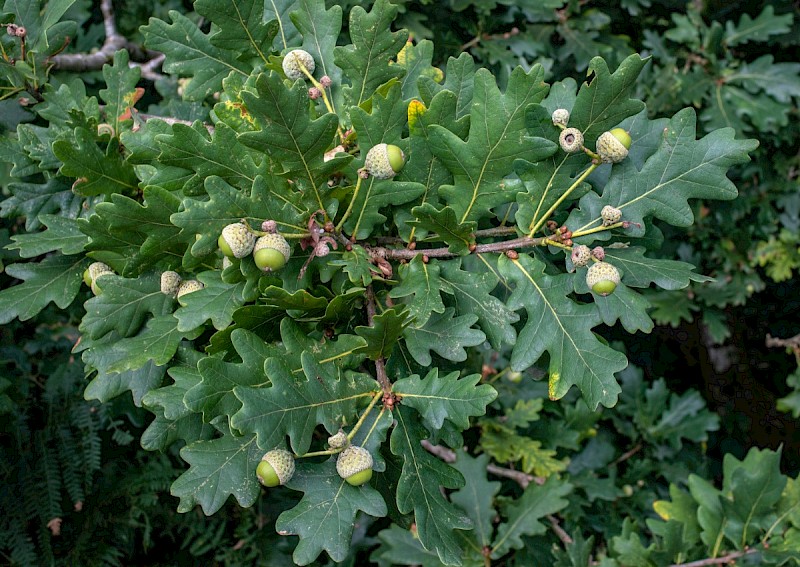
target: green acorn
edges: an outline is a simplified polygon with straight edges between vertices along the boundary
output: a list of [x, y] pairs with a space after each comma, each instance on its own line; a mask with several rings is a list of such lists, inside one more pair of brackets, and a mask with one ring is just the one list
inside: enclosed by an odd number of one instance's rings
[[591, 259], [591, 252], [588, 246], [582, 245], [575, 245], [572, 250], [571, 257], [571, 261], [575, 267], [582, 267], [587, 265]]
[[185, 301], [181, 301], [183, 296], [197, 291], [203, 289], [204, 285], [200, 282], [196, 280], [186, 280], [180, 284], [176, 293], [176, 296], [181, 306], [185, 306], [186, 305]]
[[256, 241], [256, 235], [251, 232], [244, 224], [237, 222], [224, 227], [217, 241], [220, 249], [225, 256], [231, 256], [235, 258], [243, 258], [253, 251], [253, 246]]
[[113, 270], [106, 264], [102, 262], [94, 262], [83, 272], [83, 279], [86, 284], [91, 287], [92, 292], [97, 296], [101, 291], [99, 284], [95, 281], [99, 276], [107, 274], [114, 274]]
[[622, 217], [622, 211], [619, 209], [609, 205], [605, 205], [602, 209], [600, 214], [603, 221], [603, 226], [609, 226], [614, 224], [620, 221]]
[[161, 291], [163, 293], [170, 296], [175, 297], [182, 282], [181, 276], [177, 272], [169, 270], [162, 273], [160, 281]]
[[292, 477], [295, 471], [295, 462], [294, 457], [289, 451], [282, 449], [275, 449], [266, 453], [257, 467], [256, 472], [258, 478], [261, 484], [268, 487], [273, 487], [286, 484]]
[[399, 172], [403, 167], [405, 163], [405, 155], [398, 146], [381, 143], [372, 147], [367, 154], [364, 168], [370, 176], [380, 179], [387, 179], [391, 178]]
[[632, 141], [628, 132], [621, 128], [615, 128], [600, 135], [596, 143], [596, 150], [602, 162], [607, 163], [616, 163], [620, 162], [626, 158]]
[[336, 466], [338, 475], [353, 486], [359, 486], [364, 484], [370, 480], [372, 476], [373, 459], [369, 451], [360, 446], [352, 445], [344, 449], [339, 455]]
[[584, 137], [581, 131], [576, 128], [566, 128], [560, 132], [559, 143], [562, 149], [563, 150], [568, 153], [580, 152], [583, 146]]
[[280, 270], [286, 263], [290, 257], [291, 253], [291, 249], [288, 243], [284, 237], [277, 233], [264, 235], [256, 240], [253, 250], [253, 255], [256, 265], [265, 272]]
[[315, 67], [315, 62], [311, 54], [304, 50], [300, 49], [295, 49], [285, 55], [282, 64], [283, 71], [290, 80], [295, 80], [306, 77], [301, 69], [301, 65], [306, 68], [309, 73], [313, 74]]
[[587, 270], [586, 281], [587, 285], [596, 293], [602, 296], [606, 296], [610, 294], [614, 291], [621, 280], [619, 272], [616, 267], [606, 262], [596, 262]]

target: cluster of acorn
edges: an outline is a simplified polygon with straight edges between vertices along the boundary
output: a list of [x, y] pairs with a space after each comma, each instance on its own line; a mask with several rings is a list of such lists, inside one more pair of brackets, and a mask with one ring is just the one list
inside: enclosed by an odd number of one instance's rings
[[[342, 449], [337, 459], [336, 467], [338, 475], [352, 486], [361, 486], [371, 479], [373, 472], [373, 458], [369, 451], [360, 446], [351, 445], [347, 436], [342, 430], [328, 439], [328, 444], [331, 449]], [[273, 449], [263, 456], [256, 469], [256, 475], [262, 485], [269, 487], [273, 487], [286, 484], [292, 477], [295, 471], [295, 460], [293, 454], [284, 449]]]
[[279, 270], [284, 267], [291, 254], [291, 248], [285, 238], [276, 231], [275, 221], [265, 221], [262, 225], [263, 232], [256, 232], [243, 222], [233, 223], [224, 227], [218, 239], [219, 248], [226, 258], [235, 258], [240, 259], [252, 253], [254, 261], [259, 268], [266, 272]]
[[[607, 296], [615, 290], [621, 279], [618, 269], [610, 263], [604, 261], [605, 255], [604, 249], [599, 246], [592, 249], [585, 245], [578, 245], [572, 247], [571, 260], [576, 268], [583, 267], [594, 261], [587, 271], [586, 282], [590, 289], [601, 296]], [[620, 221], [622, 214], [620, 210], [607, 205], [602, 209], [601, 215], [605, 227]]]
[[[629, 133], [621, 128], [615, 128], [601, 134], [596, 141], [596, 153], [602, 163], [619, 163], [627, 157], [632, 141]], [[571, 153], [585, 150], [583, 133], [579, 129], [567, 126], [570, 116], [570, 111], [561, 108], [556, 110], [551, 114], [552, 123], [562, 129], [559, 138], [559, 143], [564, 152]]]

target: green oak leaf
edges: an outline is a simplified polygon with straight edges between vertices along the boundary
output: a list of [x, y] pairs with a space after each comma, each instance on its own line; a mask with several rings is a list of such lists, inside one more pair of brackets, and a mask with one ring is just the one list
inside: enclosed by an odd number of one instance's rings
[[240, 53], [239, 58], [243, 60], [258, 57], [263, 63], [267, 63], [271, 46], [279, 28], [278, 23], [264, 20], [264, 2], [260, 0], [227, 0], [223, 2], [216, 0], [199, 0], [194, 3], [194, 8], [197, 13], [216, 24], [215, 32], [209, 38], [212, 45], [221, 49]]
[[303, 289], [291, 293], [280, 287], [274, 286], [269, 286], [262, 292], [261, 297], [265, 304], [271, 306], [276, 307], [284, 311], [291, 312], [292, 317], [307, 319], [321, 318], [329, 303], [328, 298], [315, 296]]
[[304, 232], [301, 219], [302, 210], [287, 198], [290, 193], [285, 182], [272, 176], [256, 178], [249, 193], [237, 189], [219, 177], [213, 176], [205, 179], [205, 188], [208, 195], [208, 200], [184, 199], [182, 209], [170, 217], [172, 224], [181, 228], [188, 238], [199, 234], [200, 238], [192, 245], [191, 253], [199, 258], [217, 250], [218, 237], [225, 226], [245, 219], [254, 228], [259, 229], [263, 220], [270, 219], [275, 220], [281, 232]]
[[272, 386], [267, 387], [235, 387], [234, 392], [243, 407], [231, 417], [231, 426], [244, 433], [256, 433], [259, 447], [268, 450], [284, 444], [285, 436], [289, 436], [292, 450], [297, 454], [304, 454], [310, 448], [315, 424], [323, 424], [329, 432], [335, 431], [355, 414], [357, 404], [372, 397], [376, 388], [376, 382], [368, 375], [344, 371], [336, 365], [322, 364], [310, 353], [304, 351], [301, 355], [303, 373], [295, 374], [282, 358], [269, 358], [263, 367]]
[[401, 80], [403, 99], [407, 100], [420, 97], [419, 90], [417, 85], [420, 77], [427, 77], [436, 82], [441, 81], [444, 76], [441, 70], [432, 66], [432, 62], [434, 51], [434, 45], [431, 41], [424, 39], [417, 43], [407, 42], [397, 57], [398, 63], [407, 71]]
[[511, 358], [512, 369], [521, 371], [532, 365], [547, 351], [550, 356], [550, 398], [558, 399], [562, 398], [573, 385], [577, 385], [590, 408], [594, 409], [601, 403], [607, 407], [614, 405], [621, 390], [613, 375], [627, 366], [626, 356], [606, 346], [590, 330], [602, 321], [594, 305], [579, 305], [567, 296], [573, 291], [573, 276], [568, 274], [550, 276], [544, 273], [545, 263], [526, 254], [521, 254], [518, 260], [510, 260], [502, 255], [499, 260], [500, 273], [516, 284], [507, 305], [512, 311], [525, 307], [528, 314], [527, 323], [519, 334]]
[[298, 30], [292, 22], [289, 16], [290, 12], [296, 10], [300, 0], [264, 0], [264, 12], [263, 19], [266, 21], [276, 21], [278, 25], [278, 33], [273, 41], [273, 47], [278, 50], [283, 50], [298, 44], [300, 40]]
[[751, 448], [741, 462], [728, 452], [723, 458], [723, 486], [722, 491], [725, 496], [721, 499], [722, 509], [726, 519], [722, 529], [725, 535], [735, 548], [739, 549], [758, 541], [761, 534], [772, 526], [775, 520], [774, 509], [780, 499], [788, 478], [780, 472], [781, 451], [762, 450]]
[[88, 242], [88, 238], [80, 232], [77, 221], [75, 219], [60, 215], [48, 214], [41, 214], [39, 220], [48, 229], [37, 233], [18, 234], [11, 237], [13, 243], [6, 247], [10, 250], [19, 250], [19, 255], [24, 258], [34, 257], [54, 251], [59, 251], [66, 256], [81, 253]]
[[423, 231], [429, 231], [436, 234], [440, 239], [448, 245], [448, 249], [452, 254], [463, 255], [470, 253], [470, 247], [475, 241], [474, 233], [477, 227], [476, 221], [460, 222], [457, 218], [455, 212], [449, 205], [438, 211], [429, 201], [412, 209], [414, 220], [407, 221], [408, 224]]
[[432, 261], [426, 264], [420, 255], [416, 255], [413, 260], [399, 269], [400, 284], [391, 290], [389, 296], [393, 298], [406, 298], [413, 295], [413, 300], [409, 300], [404, 304], [408, 306], [410, 316], [414, 316], [414, 324], [419, 327], [424, 326], [432, 313], [443, 313], [445, 309], [441, 296], [441, 281], [439, 275], [440, 265]]
[[78, 329], [91, 339], [98, 339], [113, 331], [121, 337], [135, 336], [150, 317], [171, 314], [174, 306], [174, 299], [162, 293], [160, 289], [160, 277], [155, 275], [145, 276], [135, 279], [121, 277], [113, 275], [107, 275], [102, 278], [102, 293], [88, 300], [84, 305], [86, 312]]
[[413, 511], [420, 543], [427, 549], [434, 550], [445, 565], [461, 565], [462, 539], [456, 534], [455, 530], [469, 530], [473, 524], [467, 515], [442, 496], [441, 488], [450, 489], [462, 488], [465, 482], [461, 473], [429, 453], [421, 446], [421, 441], [428, 437], [428, 431], [419, 423], [416, 411], [402, 405], [393, 412], [397, 423], [390, 437], [391, 452], [403, 460], [402, 472], [398, 482], [396, 497], [399, 511], [405, 514]]
[[404, 30], [393, 32], [388, 32], [399, 9], [387, 0], [376, 0], [370, 12], [357, 5], [350, 11], [349, 22], [349, 32], [352, 45], [334, 47], [334, 61], [351, 83], [343, 89], [346, 100], [353, 107], [359, 106], [373, 95], [377, 88], [394, 78], [400, 78], [406, 73], [404, 68], [393, 62], [408, 38], [408, 32]]
[[230, 338], [233, 347], [240, 358], [242, 362], [227, 362], [215, 356], [203, 358], [196, 364], [202, 380], [187, 391], [183, 401], [192, 411], [202, 413], [205, 422], [210, 422], [216, 417], [233, 415], [242, 405], [234, 394], [234, 389], [238, 386], [256, 386], [269, 383], [269, 379], [264, 372], [264, 363], [270, 356], [281, 356], [282, 349], [270, 343], [266, 343], [254, 333], [244, 329], [236, 329], [231, 333]]
[[199, 414], [191, 413], [175, 420], [171, 420], [158, 413], [158, 410], [150, 410], [156, 412], [156, 417], [141, 434], [140, 444], [144, 450], [165, 452], [175, 443], [179, 441], [186, 445], [199, 441], [212, 439], [216, 431], [213, 426], [203, 423], [202, 418]]
[[380, 545], [372, 554], [370, 558], [376, 564], [389, 566], [406, 564], [422, 567], [441, 567], [442, 563], [434, 550], [427, 550], [412, 531], [395, 523], [378, 533], [378, 538]]
[[213, 93], [221, 89], [223, 80], [229, 73], [237, 73], [246, 77], [249, 70], [245, 64], [238, 60], [235, 52], [221, 49], [213, 45], [208, 36], [201, 31], [197, 25], [177, 11], [170, 9], [169, 14], [172, 24], [155, 18], [150, 18], [149, 24], [141, 28], [146, 47], [166, 54], [166, 59], [163, 65], [164, 72], [181, 76], [190, 77], [189, 83], [184, 87], [183, 96], [186, 100], [201, 101]]
[[84, 398], [88, 400], [97, 400], [101, 403], [105, 403], [126, 392], [131, 391], [133, 401], [136, 406], [141, 406], [145, 395], [154, 389], [159, 387], [163, 381], [166, 367], [157, 365], [151, 361], [147, 361], [142, 367], [121, 372], [106, 372], [102, 368], [86, 387], [84, 391]]
[[752, 41], [759, 42], [767, 41], [770, 36], [783, 34], [790, 31], [793, 20], [792, 13], [781, 14], [776, 16], [772, 5], [767, 4], [759, 15], [754, 20], [746, 13], [742, 14], [738, 24], [734, 24], [733, 19], [726, 21], [726, 26], [724, 42], [727, 46], [731, 47]]
[[313, 56], [316, 68], [314, 74], [318, 77], [327, 76], [331, 78], [332, 83], [328, 90], [329, 98], [335, 112], [343, 105], [341, 89], [342, 79], [342, 71], [334, 62], [334, 49], [342, 27], [342, 7], [338, 5], [333, 5], [327, 10], [323, 0], [298, 0], [297, 5], [297, 10], [290, 13], [290, 19], [299, 32], [303, 39], [302, 48]]
[[118, 194], [112, 195], [110, 201], [99, 203], [95, 208], [95, 214], [88, 219], [79, 221], [79, 225], [83, 233], [90, 237], [91, 241], [85, 248], [90, 251], [103, 251], [114, 250], [125, 258], [120, 274], [128, 277], [140, 274], [163, 259], [167, 259], [173, 262], [183, 254], [192, 237], [184, 233], [170, 222], [171, 215], [179, 210], [181, 203], [179, 198], [167, 191], [158, 187], [150, 186], [143, 191], [143, 202]]
[[100, 96], [106, 104], [105, 109], [106, 120], [112, 127], [114, 133], [119, 134], [121, 116], [133, 106], [135, 101], [136, 87], [141, 75], [140, 69], [134, 66], [129, 66], [129, 54], [125, 49], [115, 52], [112, 65], [104, 65], [102, 71], [106, 84], [106, 88], [99, 91]]
[[351, 283], [365, 287], [371, 283], [375, 269], [371, 262], [371, 258], [368, 252], [360, 245], [353, 245], [351, 251], [344, 252], [340, 260], [328, 261], [331, 266], [341, 266], [348, 277]]
[[652, 282], [662, 289], [673, 290], [686, 288], [692, 282], [702, 282], [713, 281], [712, 278], [694, 272], [694, 266], [685, 262], [656, 258], [645, 257], [645, 248], [632, 246], [622, 248], [612, 247], [605, 247], [606, 261], [611, 263], [620, 269], [623, 275], [623, 281], [627, 286], [643, 288], [649, 287]]
[[232, 321], [234, 311], [245, 302], [244, 292], [245, 282], [229, 284], [221, 280], [221, 271], [207, 271], [199, 274], [195, 277], [205, 286], [201, 289], [186, 295], [180, 299], [185, 304], [175, 311], [175, 316], [178, 320], [178, 331], [189, 331], [203, 325], [207, 320], [211, 320], [213, 327], [218, 330], [224, 330]]
[[604, 189], [602, 197], [591, 191], [580, 200], [580, 208], [573, 211], [567, 222], [574, 232], [586, 230], [601, 225], [600, 211], [604, 205], [611, 205], [621, 209], [624, 220], [634, 224], [625, 233], [634, 236], [643, 236], [650, 216], [676, 226], [689, 226], [695, 219], [687, 199], [693, 198], [716, 199], [734, 199], [737, 194], [736, 187], [725, 174], [731, 166], [749, 161], [747, 154], [758, 146], [757, 140], [735, 141], [733, 129], [721, 129], [710, 133], [700, 140], [696, 140], [696, 117], [694, 109], [686, 108], [674, 115], [663, 134], [661, 145], [637, 173], [633, 165], [624, 161], [617, 165]]
[[[256, 176], [267, 174], [265, 164], [257, 165], [262, 159], [252, 150], [244, 146], [236, 137], [236, 132], [222, 122], [216, 124], [213, 133], [209, 133], [199, 121], [190, 126], [178, 123], [172, 125], [171, 134], [156, 134], [155, 140], [160, 150], [157, 163], [187, 170], [183, 188], [184, 194], [199, 194], [202, 190], [204, 180], [211, 176], [218, 176], [237, 188], [248, 189], [253, 186]], [[158, 172], [151, 183], [157, 184], [160, 178]]]
[[238, 139], [245, 145], [266, 154], [275, 165], [277, 171], [287, 178], [291, 178], [298, 190], [306, 194], [306, 203], [311, 210], [326, 209], [326, 200], [320, 191], [323, 186], [327, 189], [327, 178], [350, 161], [350, 157], [337, 157], [324, 162], [324, 154], [333, 143], [338, 123], [336, 115], [326, 114], [314, 119], [310, 118], [307, 110], [308, 98], [307, 87], [302, 80], [295, 81], [288, 89], [278, 73], [260, 74], [255, 80], [254, 89], [240, 92], [248, 111], [262, 128], [258, 131], [241, 133]]
[[537, 161], [552, 153], [553, 143], [546, 140], [533, 141], [526, 137], [525, 110], [531, 104], [541, 102], [549, 87], [543, 82], [544, 71], [541, 65], [534, 65], [527, 74], [519, 66], [510, 76], [505, 93], [501, 93], [492, 74], [484, 68], [476, 72], [469, 135], [466, 142], [447, 129], [437, 125], [430, 126], [430, 149], [454, 175], [454, 185], [440, 188], [440, 194], [454, 210], [460, 223], [487, 217], [492, 207], [505, 203], [513, 198], [502, 179], [508, 174], [515, 159], [525, 157], [531, 161]]
[[358, 349], [366, 344], [364, 339], [356, 335], [346, 334], [337, 335], [336, 340], [329, 340], [321, 341], [314, 337], [309, 335], [304, 327], [289, 318], [284, 318], [280, 323], [281, 340], [287, 352], [281, 357], [292, 370], [293, 374], [303, 373], [302, 353], [306, 352], [322, 364], [333, 363], [340, 373], [345, 370], [357, 368], [366, 358], [364, 354], [358, 353]]
[[481, 379], [479, 373], [459, 378], [459, 372], [453, 372], [440, 376], [437, 368], [433, 368], [422, 380], [417, 374], [394, 382], [393, 391], [401, 396], [403, 405], [416, 409], [422, 416], [428, 427], [434, 430], [441, 429], [446, 418], [462, 430], [469, 428], [469, 417], [485, 414], [487, 405], [497, 397], [497, 393], [492, 386], [486, 384], [478, 385]]
[[179, 499], [178, 512], [189, 512], [196, 504], [200, 505], [204, 513], [209, 516], [217, 512], [225, 503], [229, 496], [233, 496], [241, 507], [249, 507], [255, 502], [261, 489], [255, 473], [256, 467], [264, 452], [256, 445], [254, 435], [238, 436], [226, 431], [223, 436], [215, 439], [195, 441], [180, 450], [181, 458], [190, 465], [189, 469], [174, 481], [170, 489], [171, 494]]
[[325, 550], [336, 563], [342, 561], [348, 556], [357, 515], [360, 511], [375, 517], [385, 517], [388, 511], [382, 495], [368, 484], [354, 488], [337, 474], [335, 457], [323, 463], [319, 464], [298, 463], [295, 474], [286, 486], [290, 489], [303, 492], [304, 496], [296, 506], [281, 513], [276, 522], [275, 529], [282, 534], [298, 535], [300, 540], [292, 556], [297, 565], [313, 564], [321, 552]]
[[570, 502], [564, 498], [572, 492], [573, 486], [551, 475], [544, 484], [540, 485], [532, 482], [527, 487], [521, 497], [506, 507], [507, 520], [498, 526], [497, 536], [491, 551], [491, 558], [499, 558], [513, 549], [521, 549], [525, 544], [521, 536], [541, 535], [548, 529], [540, 520], [565, 508]]
[[[142, 368], [149, 360], [160, 366], [167, 364], [174, 355], [181, 341], [185, 338], [194, 338], [198, 334], [179, 331], [177, 327], [179, 321], [170, 313], [152, 318], [147, 322], [145, 327], [135, 336], [117, 341], [113, 343], [112, 354], [118, 358], [106, 368], [106, 372], [121, 372]], [[87, 362], [86, 355], [83, 360]]]
[[95, 135], [84, 128], [79, 127], [75, 129], [70, 140], [62, 139], [53, 143], [53, 152], [63, 163], [60, 172], [63, 176], [77, 178], [72, 188], [78, 195], [87, 196], [131, 192], [137, 188], [138, 180], [131, 166], [122, 159], [117, 142], [112, 139], [104, 153], [97, 145]]
[[506, 307], [504, 303], [490, 294], [500, 282], [498, 275], [493, 271], [468, 271], [461, 269], [461, 260], [452, 260], [442, 264], [441, 289], [451, 296], [456, 310], [456, 314], [461, 315], [472, 313], [478, 317], [477, 322], [486, 335], [487, 339], [495, 349], [499, 349], [501, 345], [513, 345], [516, 339], [516, 333], [513, 324], [520, 319], [518, 315]]
[[0, 324], [5, 324], [16, 318], [26, 321], [35, 316], [52, 301], [61, 309], [65, 309], [73, 302], [82, 285], [82, 273], [89, 263], [86, 259], [74, 256], [52, 255], [37, 263], [32, 262], [11, 264], [5, 268], [5, 273], [24, 282], [23, 283], [0, 290]]
[[403, 334], [404, 329], [411, 323], [406, 308], [402, 307], [389, 309], [374, 317], [372, 326], [356, 326], [355, 333], [366, 340], [366, 344], [355, 351], [364, 354], [373, 360], [388, 357], [395, 343]]
[[486, 340], [486, 336], [482, 331], [472, 328], [478, 317], [474, 314], [467, 314], [459, 316], [454, 316], [455, 309], [449, 306], [441, 313], [433, 313], [424, 325], [418, 326], [412, 322], [403, 332], [409, 352], [418, 363], [424, 366], [430, 365], [432, 361], [431, 351], [448, 360], [456, 362], [464, 362], [467, 358], [467, 352], [465, 347], [477, 346]]
[[185, 393], [202, 381], [202, 373], [195, 367], [189, 367], [173, 366], [168, 371], [169, 376], [173, 379], [173, 383], [167, 386], [152, 389], [143, 396], [142, 401], [143, 405], [149, 409], [160, 408], [164, 418], [174, 421], [194, 413], [184, 402]]
[[489, 463], [489, 455], [485, 453], [474, 458], [463, 451], [457, 451], [457, 461], [453, 465], [464, 477], [466, 481], [464, 486], [451, 494], [451, 501], [465, 511], [472, 521], [474, 527], [473, 534], [480, 549], [491, 547], [493, 531], [493, 520], [497, 515], [494, 504], [494, 500], [501, 487], [501, 482], [488, 482], [486, 469]]
[[[433, 109], [435, 96], [442, 91], [448, 91], [454, 95], [455, 99], [453, 106], [454, 110], [453, 123], [457, 120], [468, 126], [474, 91], [474, 83], [476, 68], [473, 58], [465, 51], [457, 58], [449, 57], [447, 62], [444, 83], [439, 83], [432, 77], [422, 76], [417, 83], [422, 100]], [[440, 124], [449, 124], [449, 122], [436, 121]], [[452, 125], [448, 125], [449, 130]]]

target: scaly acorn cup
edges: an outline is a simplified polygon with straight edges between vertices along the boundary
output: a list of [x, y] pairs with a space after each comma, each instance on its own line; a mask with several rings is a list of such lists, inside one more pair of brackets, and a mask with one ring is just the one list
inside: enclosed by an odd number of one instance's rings
[[185, 306], [186, 304], [182, 297], [186, 295], [203, 289], [204, 285], [200, 282], [196, 280], [186, 280], [180, 284], [176, 293], [176, 297], [178, 301], [181, 306]]
[[566, 126], [570, 117], [570, 112], [566, 109], [561, 108], [554, 110], [551, 116], [552, 121], [554, 125]]
[[295, 471], [295, 462], [294, 457], [289, 451], [282, 449], [275, 449], [266, 453], [257, 467], [256, 474], [261, 484], [268, 487], [273, 487], [286, 484], [292, 477]]
[[572, 250], [571, 257], [572, 262], [575, 267], [582, 267], [587, 265], [591, 259], [591, 250], [585, 245], [575, 245]]
[[225, 256], [237, 258], [243, 258], [253, 251], [253, 246], [256, 242], [256, 235], [251, 232], [249, 228], [239, 222], [235, 222], [222, 229], [222, 233], [217, 240], [220, 249]]
[[405, 157], [403, 152], [398, 146], [381, 143], [372, 147], [367, 154], [365, 162], [365, 169], [369, 175], [377, 179], [388, 179], [394, 177], [403, 167], [405, 163]]
[[587, 272], [586, 279], [587, 285], [596, 293], [602, 296], [606, 296], [610, 294], [614, 291], [621, 280], [619, 272], [613, 265], [605, 262], [597, 262], [591, 266]]
[[301, 65], [305, 67], [310, 74], [313, 74], [315, 67], [315, 62], [311, 54], [304, 50], [300, 49], [295, 49], [286, 54], [282, 63], [282, 67], [285, 74], [290, 80], [295, 80], [306, 77], [301, 69]]
[[348, 445], [349, 441], [345, 432], [341, 430], [333, 436], [328, 437], [328, 444], [330, 448], [335, 449], [344, 447]]
[[570, 153], [581, 151], [582, 147], [583, 147], [584, 137], [581, 131], [576, 128], [565, 128], [561, 133], [559, 137], [559, 143], [563, 151]]
[[626, 158], [632, 141], [628, 132], [621, 128], [615, 128], [610, 131], [605, 132], [601, 134], [596, 143], [596, 150], [602, 162], [607, 163], [618, 163]]
[[181, 276], [177, 272], [169, 270], [162, 273], [160, 281], [161, 291], [163, 293], [170, 296], [175, 297], [182, 282]]
[[83, 280], [91, 289], [94, 295], [98, 295], [101, 291], [100, 285], [95, 282], [96, 278], [102, 275], [114, 273], [112, 269], [106, 264], [102, 262], [94, 262], [83, 272]]
[[348, 483], [353, 486], [359, 486], [364, 484], [370, 480], [372, 476], [373, 459], [369, 451], [360, 446], [352, 445], [344, 449], [339, 455], [336, 466], [338, 474]]
[[620, 221], [622, 217], [622, 211], [619, 209], [609, 205], [605, 205], [602, 209], [600, 214], [603, 222], [603, 226], [609, 226], [614, 224]]
[[256, 265], [262, 270], [267, 272], [281, 270], [291, 256], [291, 249], [288, 243], [284, 237], [277, 233], [263, 235], [256, 241], [253, 250], [253, 255]]

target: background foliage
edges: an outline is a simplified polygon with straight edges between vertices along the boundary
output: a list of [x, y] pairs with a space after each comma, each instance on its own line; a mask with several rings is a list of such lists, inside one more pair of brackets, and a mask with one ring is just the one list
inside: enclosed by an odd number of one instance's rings
[[[313, 564], [442, 565], [662, 565], [724, 555], [745, 564], [794, 564], [800, 555], [797, 423], [800, 407], [797, 342], [778, 341], [773, 352], [763, 347], [767, 333], [787, 340], [797, 333], [800, 202], [797, 175], [800, 22], [792, 2], [616, 2], [394, 1], [364, 10], [359, 2], [273, 2], [237, 2], [243, 21], [227, 17], [214, 2], [114, 2], [115, 35], [91, 2], [5, 2], [0, 22], [26, 24], [27, 60], [16, 38], [3, 33], [0, 168], [2, 182], [0, 411], [3, 415], [0, 550], [9, 564], [175, 564], [188, 554], [205, 564]], [[317, 258], [303, 281], [287, 276], [258, 281], [247, 262], [220, 275], [215, 248], [220, 228], [243, 217], [278, 219], [283, 233], [305, 232], [308, 211], [323, 207], [332, 217], [353, 183], [317, 192], [333, 172], [352, 180], [368, 146], [390, 137], [410, 145], [412, 157], [399, 180], [380, 184], [357, 200], [344, 230], [362, 240], [389, 227], [404, 240], [438, 232], [457, 255], [466, 252], [473, 232], [510, 213], [520, 226], [531, 223], [533, 210], [489, 210], [504, 202], [489, 188], [472, 202], [459, 196], [480, 169], [458, 163], [460, 155], [482, 156], [495, 141], [501, 165], [484, 177], [487, 188], [507, 177], [517, 147], [497, 131], [479, 132], [464, 99], [484, 101], [489, 115], [543, 101], [542, 81], [554, 85], [543, 106], [570, 101], [587, 70], [600, 85], [624, 86], [637, 151], [624, 166], [655, 177], [652, 155], [663, 128], [690, 127], [695, 108], [697, 148], [711, 152], [718, 140], [730, 157], [715, 179], [717, 192], [678, 195], [671, 208], [691, 212], [692, 226], [654, 208], [639, 211], [653, 230], [640, 247], [608, 252], [624, 267], [661, 246], [660, 257], [696, 265], [653, 263], [662, 272], [635, 286], [629, 269], [618, 295], [637, 306], [629, 312], [608, 302], [605, 312], [580, 305], [583, 324], [570, 330], [608, 358], [602, 392], [585, 387], [591, 364], [554, 386], [546, 359], [537, 365], [533, 352], [556, 358], [557, 339], [543, 345], [523, 325], [537, 317], [524, 279], [533, 273], [549, 286], [552, 301], [568, 301], [558, 290], [572, 277], [556, 273], [557, 254], [500, 261], [490, 269], [515, 284], [516, 294], [491, 293], [497, 283], [469, 258], [446, 262], [412, 260], [393, 275], [402, 283], [377, 299], [388, 307], [371, 321], [348, 322], [364, 301], [361, 289], [382, 276], [359, 250], [333, 252], [328, 267]], [[406, 401], [392, 416], [377, 414], [366, 439], [378, 456], [376, 482], [339, 500], [353, 536], [337, 537], [338, 524], [313, 524], [322, 534], [314, 545], [302, 514], [329, 505], [317, 479], [333, 476], [332, 461], [304, 463], [290, 490], [260, 491], [253, 475], [227, 477], [207, 455], [228, 455], [236, 470], [251, 470], [263, 452], [283, 439], [256, 439], [264, 414], [311, 395], [319, 402], [345, 397], [296, 385], [295, 369], [364, 398], [309, 417], [331, 432], [365, 405], [376, 386], [362, 370], [390, 353], [395, 342], [405, 358], [390, 356], [387, 371]], [[361, 158], [320, 159], [337, 121], [308, 102], [304, 83], [287, 87], [276, 73], [257, 76], [258, 69], [279, 71], [283, 46], [303, 44], [336, 83], [330, 99], [359, 134]], [[172, 301], [159, 293], [156, 271], [177, 266], [198, 274], [206, 289], [174, 314]], [[539, 136], [529, 161], [547, 161], [555, 150], [547, 119], [522, 113], [508, 123]], [[97, 298], [80, 284], [86, 252], [116, 269]], [[64, 71], [50, 61], [103, 46], [108, 65]], [[297, 454], [325, 441], [297, 421], [284, 430]], [[538, 195], [537, 169], [516, 162], [513, 190]], [[412, 210], [426, 188], [418, 182], [426, 163], [438, 163], [440, 194], [423, 193], [427, 204]], [[344, 331], [321, 352], [306, 330], [315, 324]], [[437, 415], [413, 400], [430, 392], [457, 400]], [[150, 121], [135, 132], [125, 112], [131, 108], [185, 122]], [[558, 221], [581, 222], [598, 200], [578, 190], [580, 207]], [[738, 199], [712, 202], [687, 196], [723, 197], [725, 171], [739, 191]], [[589, 181], [613, 194], [615, 179], [599, 169]], [[279, 108], [309, 108], [294, 120], [275, 120]], [[414, 121], [404, 102], [422, 100], [428, 112]], [[586, 322], [614, 324], [597, 338]], [[154, 69], [144, 48], [167, 54]], [[430, 474], [413, 477], [407, 463], [423, 465]], [[272, 388], [259, 388], [264, 359]], [[280, 145], [298, 132], [300, 151]], [[438, 353], [430, 336], [456, 348]], [[305, 260], [298, 253], [289, 265], [295, 275]], [[409, 440], [429, 439], [430, 453]], [[280, 171], [261, 154], [278, 155]], [[621, 68], [639, 77], [625, 84]], [[203, 491], [210, 478], [221, 491]], [[623, 370], [622, 351], [634, 364]], [[318, 156], [309, 171], [305, 155]]]

